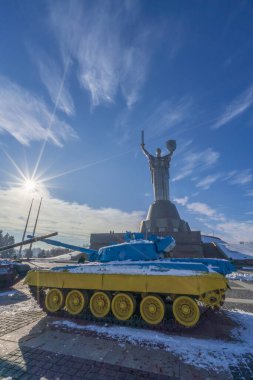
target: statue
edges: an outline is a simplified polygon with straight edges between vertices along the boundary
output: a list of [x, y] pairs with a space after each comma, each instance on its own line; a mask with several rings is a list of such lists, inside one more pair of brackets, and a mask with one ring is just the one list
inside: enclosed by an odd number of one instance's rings
[[166, 156], [161, 156], [161, 149], [157, 147], [156, 153], [156, 157], [152, 155], [145, 149], [144, 136], [144, 131], [142, 131], [142, 136], [141, 147], [144, 153], [148, 159], [150, 168], [153, 187], [155, 201], [162, 200], [169, 200], [169, 170], [171, 158], [176, 148], [176, 140], [168, 140], [166, 144], [169, 154], [165, 155]]

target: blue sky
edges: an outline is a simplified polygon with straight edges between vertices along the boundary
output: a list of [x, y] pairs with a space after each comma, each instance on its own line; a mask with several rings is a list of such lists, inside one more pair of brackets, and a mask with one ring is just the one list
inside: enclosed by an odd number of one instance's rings
[[[0, 227], [20, 239], [30, 201], [33, 196], [37, 208], [40, 195], [44, 197], [38, 228], [39, 233], [58, 230], [63, 239], [80, 244], [88, 238], [90, 232], [115, 230], [138, 229], [138, 224], [145, 215], [153, 197], [148, 164], [139, 147], [141, 130], [145, 130], [146, 148], [153, 153], [158, 146], [165, 152], [166, 139], [177, 139], [177, 148], [171, 163], [171, 198], [177, 205], [181, 217], [188, 221], [192, 229], [198, 229], [205, 233], [212, 233], [230, 240], [252, 240], [253, 226], [253, 170], [252, 166], [253, 80], [253, 4], [249, 1], [167, 1], [163, 0], [136, 1], [11, 1], [0, 2], [0, 145], [1, 169], [0, 192]], [[36, 183], [35, 192], [28, 191], [25, 181], [33, 177]]]

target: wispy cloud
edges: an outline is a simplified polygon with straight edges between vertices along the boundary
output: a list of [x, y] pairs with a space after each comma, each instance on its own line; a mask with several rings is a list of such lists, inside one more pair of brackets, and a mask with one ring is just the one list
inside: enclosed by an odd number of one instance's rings
[[82, 87], [88, 90], [91, 96], [91, 101], [93, 106], [105, 103], [113, 103], [120, 88], [128, 106], [131, 107], [139, 98], [141, 88], [146, 78], [149, 62], [149, 56], [150, 42], [152, 38], [152, 27], [147, 28], [144, 24], [140, 29], [134, 21], [138, 16], [138, 2], [119, 2], [116, 7], [114, 2], [95, 2], [78, 1], [64, 2], [61, 1], [50, 3], [50, 22], [59, 43], [64, 58], [70, 55], [78, 67], [78, 78]]
[[230, 103], [225, 109], [225, 110], [218, 119], [212, 126], [212, 128], [216, 129], [221, 127], [227, 124], [231, 121], [245, 112], [253, 105], [253, 86], [251, 86], [239, 96]]
[[211, 148], [209, 148], [205, 150], [200, 152], [189, 151], [189, 152], [183, 155], [182, 160], [180, 163], [180, 169], [178, 170], [178, 174], [171, 180], [173, 181], [177, 181], [196, 173], [197, 169], [199, 171], [207, 170], [206, 169], [211, 167], [218, 161], [219, 157], [220, 156], [218, 152], [215, 151]]
[[[37, 230], [38, 234], [55, 231], [59, 231], [59, 237], [66, 241], [77, 244], [82, 244], [89, 241], [89, 236], [91, 232], [104, 232], [112, 230], [119, 232], [127, 230], [138, 230], [139, 223], [144, 217], [144, 213], [140, 211], [125, 212], [119, 209], [107, 208], [94, 209], [85, 204], [67, 202], [53, 197], [47, 191], [44, 196]], [[16, 235], [17, 239], [21, 239], [26, 217], [31, 200], [31, 195], [29, 195], [18, 188], [12, 188], [10, 189], [0, 189], [0, 225], [4, 226], [5, 230]], [[36, 215], [37, 210], [35, 205], [30, 221], [30, 225], [27, 231], [32, 231], [33, 225]]]
[[206, 204], [201, 202], [193, 202], [191, 203], [187, 203], [186, 206], [188, 210], [193, 212], [199, 214], [203, 215], [215, 220], [225, 220], [224, 216], [216, 211], [216, 210], [212, 208]]
[[32, 93], [4, 77], [0, 76], [0, 132], [7, 132], [22, 144], [27, 145], [33, 140], [49, 140], [58, 146], [62, 146], [62, 144], [70, 138], [76, 137], [75, 131], [66, 123], [55, 116], [53, 122], [51, 130], [47, 129], [51, 119], [51, 111], [43, 100], [37, 97]]
[[209, 224], [207, 225], [210, 230], [221, 235], [221, 236], [225, 241], [232, 242], [246, 241], [247, 242], [252, 241], [253, 231], [253, 222], [251, 221], [224, 220], [226, 221], [216, 224]]
[[253, 190], [249, 190], [246, 192], [246, 196], [253, 196]]
[[189, 198], [186, 196], [184, 197], [180, 198], [176, 198], [172, 199], [175, 200], [173, 201], [180, 205], [185, 206], [187, 203]]
[[[211, 207], [207, 204], [202, 202], [189, 202], [188, 196], [183, 198], [175, 198], [174, 201], [178, 204], [185, 207], [187, 210], [196, 215], [196, 220], [198, 220], [208, 229], [208, 233], [212, 233], [214, 232], [219, 235], [225, 240], [229, 242], [233, 241], [237, 241], [237, 242], [242, 240], [247, 241], [252, 241], [253, 229], [253, 221], [239, 221], [227, 218], [224, 214]], [[252, 215], [249, 211], [248, 215]]]
[[48, 92], [53, 103], [56, 104], [58, 109], [59, 109], [68, 115], [73, 115], [75, 111], [74, 102], [70, 93], [67, 88], [66, 84], [62, 83], [64, 75], [63, 76], [64, 70], [69, 69], [65, 67], [61, 70], [59, 66], [50, 58], [44, 53], [37, 53], [36, 56], [36, 61], [39, 71], [42, 82], [45, 86]]
[[245, 169], [240, 171], [238, 170], [231, 171], [224, 179], [229, 181], [229, 183], [239, 185], [245, 185], [252, 181], [253, 177], [252, 170], [250, 169]]
[[[185, 97], [178, 99], [168, 99], [161, 102], [152, 112], [150, 116], [145, 120], [143, 127], [148, 134], [152, 134], [152, 138], [165, 132], [169, 129], [174, 127], [178, 127], [186, 123], [192, 118], [192, 114], [193, 102], [191, 98], [187, 97]], [[155, 133], [154, 130], [154, 124], [155, 126]]]
[[211, 185], [215, 183], [220, 177], [220, 174], [215, 174], [213, 175], [209, 175], [204, 178], [196, 184], [196, 186], [202, 188], [204, 190], [205, 190], [209, 189]]

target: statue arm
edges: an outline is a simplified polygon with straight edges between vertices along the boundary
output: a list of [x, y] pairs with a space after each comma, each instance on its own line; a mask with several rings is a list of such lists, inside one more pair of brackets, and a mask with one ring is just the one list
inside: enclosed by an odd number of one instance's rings
[[145, 155], [149, 158], [153, 157], [152, 156], [145, 148], [144, 146], [146, 145], [142, 144], [141, 143], [141, 147]]
[[168, 162], [170, 162], [171, 158], [173, 154], [173, 152], [170, 152], [170, 153], [162, 157]]

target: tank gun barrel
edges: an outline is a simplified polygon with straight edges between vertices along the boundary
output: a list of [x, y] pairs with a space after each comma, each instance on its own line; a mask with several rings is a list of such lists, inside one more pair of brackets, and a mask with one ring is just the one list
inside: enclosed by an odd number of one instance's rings
[[[75, 251], [78, 251], [87, 255], [88, 258], [92, 258], [93, 260], [95, 255], [96, 257], [98, 253], [98, 251], [82, 247], [69, 244], [54, 240], [46, 238], [42, 238], [41, 241], [46, 243], [47, 244], [55, 246], [61, 247]], [[33, 238], [33, 236], [31, 235], [29, 235], [26, 237]]]
[[29, 235], [30, 238], [21, 242], [15, 243], [11, 245], [0, 247], [0, 252], [3, 251], [13, 248], [34, 243], [38, 241], [44, 241], [42, 240], [48, 237], [52, 237], [57, 235], [58, 233], [59, 232], [55, 232], [41, 236], [36, 237], [32, 236]]

